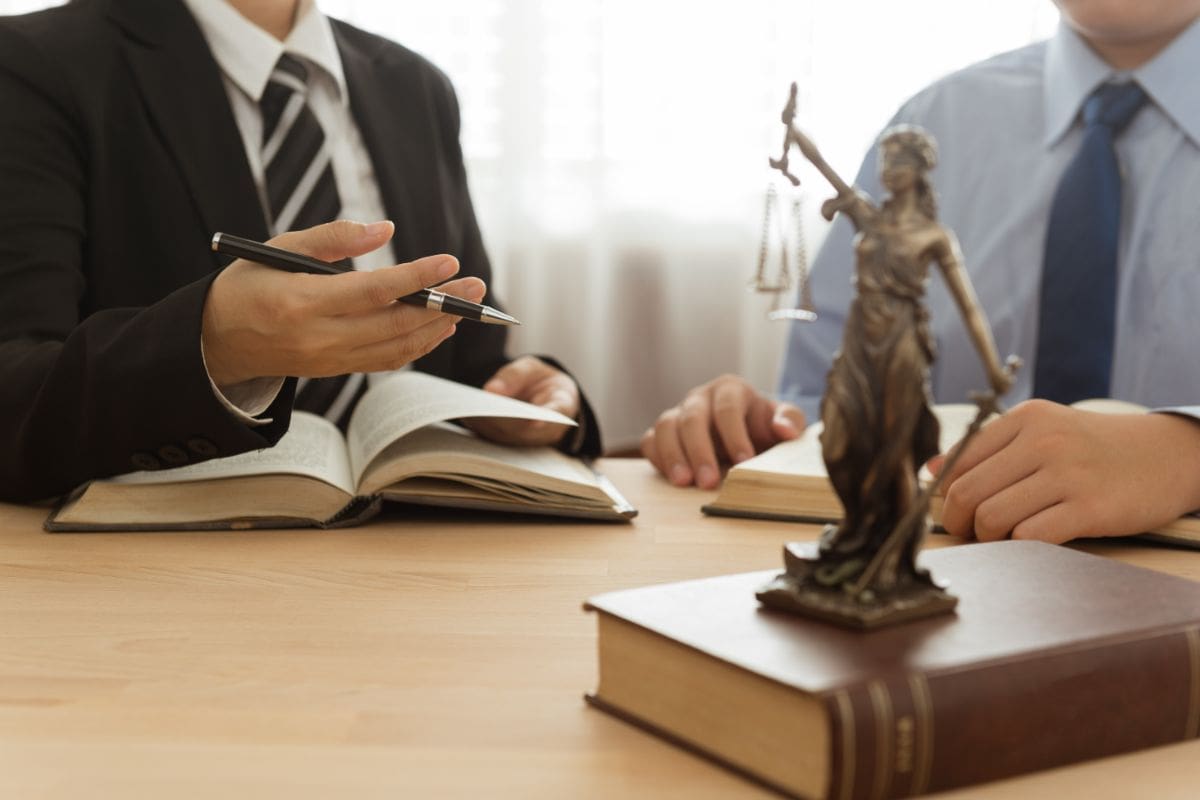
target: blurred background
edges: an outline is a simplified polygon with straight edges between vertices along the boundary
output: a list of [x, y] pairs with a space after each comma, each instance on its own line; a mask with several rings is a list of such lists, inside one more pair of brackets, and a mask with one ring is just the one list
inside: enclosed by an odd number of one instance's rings
[[[779, 116], [791, 81], [799, 82], [798, 125], [809, 133], [838, 172], [851, 181], [875, 136], [903, 101], [926, 84], [966, 64], [1050, 35], [1059, 17], [1051, 0], [750, 0], [701, 6], [666, 0], [317, 0], [324, 12], [399, 42], [427, 56], [449, 74], [459, 94], [463, 123], [462, 139], [477, 213], [495, 270], [494, 294], [526, 324], [514, 336], [513, 352], [551, 353], [569, 365], [586, 389], [601, 418], [609, 449], [631, 448], [660, 411], [677, 401], [687, 389], [726, 371], [743, 374], [764, 391], [773, 392], [788, 324], [765, 319], [776, 298], [749, 290], [763, 242], [765, 193], [774, 184], [782, 212], [770, 225], [769, 262], [774, 267], [785, 234], [796, 245], [795, 204], [799, 200], [800, 231], [811, 256], [825, 233], [817, 208], [830, 189], [814, 172], [803, 172], [799, 191], [771, 177], [766, 158], [778, 154], [783, 131]], [[30, 11], [58, 3], [33, 0], [0, 0], [0, 14]], [[793, 291], [777, 302], [794, 305]]]

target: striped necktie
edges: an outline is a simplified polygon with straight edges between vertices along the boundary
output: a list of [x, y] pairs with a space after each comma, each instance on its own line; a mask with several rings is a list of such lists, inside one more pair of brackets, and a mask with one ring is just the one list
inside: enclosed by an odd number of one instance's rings
[[[285, 53], [276, 64], [260, 102], [263, 123], [262, 158], [266, 198], [272, 234], [303, 229], [334, 220], [340, 213], [341, 203], [323, 130], [307, 101], [308, 71], [300, 61]], [[354, 403], [365, 388], [366, 381], [361, 373], [299, 381], [294, 408], [320, 414], [344, 427]]]
[[1135, 82], [1103, 85], [1088, 98], [1083, 107], [1084, 132], [1080, 148], [1064, 172], [1052, 201], [1045, 243], [1033, 395], [1062, 403], [1109, 395], [1116, 324], [1118, 236], [1121, 222], [1122, 179], [1114, 142], [1144, 104], [1147, 95]]

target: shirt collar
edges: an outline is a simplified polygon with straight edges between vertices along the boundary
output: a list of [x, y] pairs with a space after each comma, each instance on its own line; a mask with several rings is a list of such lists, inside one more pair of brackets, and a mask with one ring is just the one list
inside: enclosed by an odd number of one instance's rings
[[249, 21], [224, 0], [184, 0], [195, 18], [222, 72], [255, 103], [260, 100], [277, 61], [284, 52], [297, 56], [322, 69], [333, 81], [343, 102], [347, 96], [345, 77], [329, 20], [316, 6], [314, 0], [300, 0], [297, 10], [297, 19], [286, 40], [281, 42]]
[[1181, 128], [1194, 145], [1200, 145], [1200, 104], [1195, 89], [1195, 76], [1200, 74], [1200, 18], [1172, 41], [1156, 58], [1134, 71], [1133, 75], [1157, 106]]
[[1085, 100], [1097, 87], [1111, 79], [1137, 81], [1156, 105], [1183, 130], [1194, 143], [1200, 145], [1200, 104], [1195, 99], [1194, 76], [1200, 72], [1200, 19], [1181, 33], [1155, 58], [1131, 72], [1118, 72], [1096, 54], [1080, 35], [1063, 22], [1049, 43], [1044, 68], [1044, 88], [1045, 146], [1051, 146], [1061, 139], [1072, 126]]

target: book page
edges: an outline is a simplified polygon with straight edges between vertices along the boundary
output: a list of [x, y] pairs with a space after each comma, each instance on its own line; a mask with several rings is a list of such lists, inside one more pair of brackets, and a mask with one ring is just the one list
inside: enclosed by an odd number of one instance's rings
[[1147, 406], [1127, 401], [1111, 398], [1094, 398], [1077, 401], [1071, 404], [1073, 408], [1100, 413], [1117, 414], [1141, 414], [1148, 413], [1150, 409]]
[[[817, 422], [807, 427], [799, 438], [779, 443], [760, 454], [731, 468], [740, 471], [755, 471], [788, 475], [825, 476], [826, 472], [819, 438], [822, 428], [821, 423]], [[940, 425], [939, 447], [943, 453], [960, 440], [977, 413], [977, 406], [969, 403], [941, 404], [933, 408]]]
[[322, 417], [302, 411], [293, 411], [289, 430], [274, 447], [263, 449], [166, 470], [130, 473], [110, 479], [116, 483], [144, 484], [186, 482], [253, 475], [276, 474], [297, 474], [316, 478], [332, 485], [351, 495], [355, 493], [345, 441], [337, 427]]
[[819, 437], [823, 426], [819, 422], [808, 426], [797, 439], [778, 443], [762, 453], [734, 466], [730, 470], [747, 471], [751, 470], [771, 473], [822, 476], [826, 474]]
[[517, 400], [415, 371], [405, 371], [374, 386], [363, 396], [353, 414], [348, 431], [348, 448], [353, 478], [357, 484], [366, 468], [388, 445], [407, 434], [431, 423], [469, 417], [499, 417], [537, 420], [574, 426], [575, 422], [562, 414]]
[[450, 479], [480, 487], [488, 486], [536, 502], [539, 490], [548, 493], [611, 502], [599, 487], [595, 473], [581, 461], [548, 447], [516, 448], [486, 441], [465, 430], [444, 424], [434, 423], [394, 442], [385, 448], [361, 483], [363, 493], [373, 493], [390, 484], [415, 476]]

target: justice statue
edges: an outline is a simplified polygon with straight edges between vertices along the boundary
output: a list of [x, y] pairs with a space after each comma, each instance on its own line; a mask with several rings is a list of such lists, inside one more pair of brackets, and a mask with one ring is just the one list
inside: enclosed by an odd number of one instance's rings
[[[988, 325], [969, 282], [954, 235], [936, 220], [936, 200], [927, 174], [936, 164], [936, 142], [921, 128], [900, 124], [883, 133], [879, 146], [882, 184], [890, 194], [878, 205], [842, 180], [794, 123], [797, 87], [794, 83], [782, 116], [786, 129], [781, 158], [769, 161], [795, 184], [800, 182], [788, 169], [788, 154], [794, 144], [838, 192], [822, 205], [822, 215], [830, 221], [840, 211], [855, 225], [855, 296], [849, 309], [841, 347], [833, 359], [820, 409], [823, 458], [833, 486], [845, 509], [842, 521], [822, 532], [817, 558], [808, 558], [790, 544], [784, 551], [785, 571], [756, 594], [765, 605], [857, 628], [870, 628], [952, 610], [958, 601], [915, 563], [926, 528], [929, 498], [938, 488], [937, 480], [922, 489], [918, 477], [920, 467], [939, 451], [939, 427], [930, 405], [929, 372], [935, 353], [924, 298], [930, 262], [937, 264], [985, 366], [991, 391], [971, 396], [980, 409], [966, 437], [974, 436], [987, 416], [998, 410], [997, 398], [1009, 389], [1018, 360], [1001, 363]], [[950, 461], [939, 473], [944, 476], [954, 465]]]

